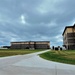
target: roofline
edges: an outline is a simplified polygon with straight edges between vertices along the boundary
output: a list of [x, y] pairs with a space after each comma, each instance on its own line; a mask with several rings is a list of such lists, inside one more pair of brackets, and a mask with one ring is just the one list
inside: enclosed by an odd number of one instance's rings
[[64, 35], [65, 32], [67, 28], [71, 28], [75, 27], [75, 23], [73, 26], [66, 26], [64, 30], [62, 35]]
[[13, 43], [18, 43], [29, 42], [51, 42], [49, 41], [20, 41], [18, 42], [10, 42]]

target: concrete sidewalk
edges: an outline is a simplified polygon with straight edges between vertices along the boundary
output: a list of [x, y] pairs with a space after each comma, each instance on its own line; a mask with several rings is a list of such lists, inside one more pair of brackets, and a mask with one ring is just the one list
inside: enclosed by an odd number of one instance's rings
[[38, 54], [48, 51], [48, 50], [44, 51], [43, 51], [35, 53], [24, 55], [20, 55], [16, 56], [6, 57], [0, 58], [0, 75], [75, 75], [75, 65], [71, 65], [59, 63], [46, 60], [43, 59], [38, 56]]

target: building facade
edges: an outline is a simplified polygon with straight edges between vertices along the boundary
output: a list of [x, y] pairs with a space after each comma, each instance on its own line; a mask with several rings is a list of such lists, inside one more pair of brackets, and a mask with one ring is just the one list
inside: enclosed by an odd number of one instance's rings
[[49, 49], [50, 47], [50, 42], [48, 41], [27, 41], [25, 42], [11, 42], [11, 49]]
[[73, 26], [69, 26], [65, 27], [65, 29], [62, 35], [63, 35], [63, 45], [66, 49], [70, 50], [74, 50], [75, 48], [75, 23]]

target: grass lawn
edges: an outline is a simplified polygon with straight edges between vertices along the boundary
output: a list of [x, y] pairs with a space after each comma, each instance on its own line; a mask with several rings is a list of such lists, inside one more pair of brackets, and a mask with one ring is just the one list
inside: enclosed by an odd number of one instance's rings
[[0, 49], [0, 57], [11, 56], [16, 55], [20, 55], [27, 54], [35, 52], [44, 51], [41, 49], [31, 50], [27, 49], [29, 50], [25, 49], [17, 49], [19, 50], [15, 49], [7, 49], [3, 50], [5, 49]]
[[40, 57], [44, 58], [45, 59], [57, 62], [65, 63], [70, 64], [74, 64], [75, 66], [75, 50], [68, 50], [64, 51], [49, 51], [45, 53], [41, 54], [40, 53]]

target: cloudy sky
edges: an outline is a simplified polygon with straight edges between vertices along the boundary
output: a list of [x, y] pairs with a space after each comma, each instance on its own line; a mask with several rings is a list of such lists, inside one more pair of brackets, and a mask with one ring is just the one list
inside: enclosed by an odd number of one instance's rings
[[74, 24], [75, 16], [75, 0], [0, 0], [0, 46], [6, 45], [10, 45], [10, 42], [17, 41], [50, 41], [52, 47], [53, 46], [58, 46], [59, 44], [61, 47], [63, 43], [62, 34], [65, 27], [65, 26], [72, 25]]

